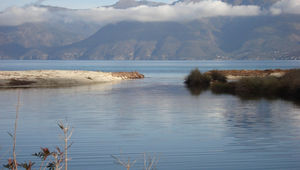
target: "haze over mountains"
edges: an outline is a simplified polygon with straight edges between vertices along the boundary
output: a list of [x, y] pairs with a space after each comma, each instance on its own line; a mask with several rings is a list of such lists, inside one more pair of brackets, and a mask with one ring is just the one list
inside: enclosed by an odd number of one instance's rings
[[68, 60], [81, 59], [132, 60], [174, 60], [179, 59], [183, 60], [194, 59], [300, 59], [300, 2], [296, 0], [225, 0], [221, 1], [211, 0], [181, 0], [168, 4], [147, 1], [121, 0], [112, 6], [81, 10], [74, 10], [56, 7], [34, 5], [22, 7], [13, 7], [0, 12], [0, 59], [59, 59]]

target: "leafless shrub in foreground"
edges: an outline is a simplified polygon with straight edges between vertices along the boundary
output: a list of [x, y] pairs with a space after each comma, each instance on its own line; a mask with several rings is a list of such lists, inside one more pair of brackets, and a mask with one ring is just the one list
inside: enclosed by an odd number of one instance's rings
[[[36, 153], [32, 155], [41, 158], [42, 161], [40, 166], [40, 170], [44, 167], [44, 169], [48, 168], [48, 170], [60, 170], [64, 168], [66, 170], [68, 169], [68, 150], [71, 146], [72, 144], [73, 143], [69, 144], [69, 139], [71, 138], [73, 130], [70, 127], [67, 123], [62, 123], [64, 122], [60, 121], [58, 123], [59, 128], [63, 131], [63, 137], [62, 135], [64, 142], [64, 150], [63, 150], [58, 147], [53, 151], [52, 152], [47, 148], [41, 148], [41, 151], [37, 153]], [[44, 162], [48, 159], [49, 157], [49, 159], [48, 163], [44, 166]]]
[[111, 154], [112, 158], [116, 159], [115, 160], [115, 163], [120, 165], [124, 167], [125, 168], [127, 169], [125, 170], [130, 170], [130, 168], [132, 168], [136, 162], [136, 160], [135, 160], [131, 162], [129, 157], [128, 156], [128, 161], [122, 160], [121, 155], [119, 156], [121, 157], [119, 157], [112, 155]]
[[19, 164], [19, 166], [25, 169], [26, 170], [31, 170], [32, 166], [36, 163], [29, 161], [27, 164], [27, 162]]
[[155, 156], [157, 155], [147, 155], [145, 152], [144, 155], [144, 169], [142, 170], [156, 170], [156, 164], [157, 166], [159, 159]]
[[60, 121], [59, 120], [58, 125], [63, 132], [64, 148], [64, 164], [65, 170], [69, 169], [68, 168], [68, 149], [71, 147], [72, 143], [70, 145], [68, 142], [72, 135], [73, 131], [67, 123], [62, 123], [64, 122]]

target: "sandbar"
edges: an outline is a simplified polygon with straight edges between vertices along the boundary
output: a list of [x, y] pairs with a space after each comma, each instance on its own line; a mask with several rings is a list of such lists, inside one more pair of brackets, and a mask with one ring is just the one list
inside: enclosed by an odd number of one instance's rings
[[108, 72], [94, 71], [72, 70], [30, 70], [26, 71], [0, 71], [0, 88], [14, 88], [21, 87], [25, 88], [30, 87], [60, 87], [73, 86], [93, 84], [109, 82], [125, 80], [132, 79], [139, 79], [144, 78], [144, 75], [137, 72]]

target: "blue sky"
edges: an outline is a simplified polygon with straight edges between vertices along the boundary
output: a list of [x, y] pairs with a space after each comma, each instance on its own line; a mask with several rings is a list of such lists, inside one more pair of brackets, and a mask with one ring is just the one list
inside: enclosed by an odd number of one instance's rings
[[[113, 4], [119, 0], [43, 0], [45, 1], [40, 0], [41, 3], [42, 1], [42, 4], [47, 5], [57, 6], [70, 8], [79, 9], [91, 8], [100, 6], [104, 6]], [[31, 4], [39, 1], [36, 0], [1, 0], [0, 6], [0, 10], [3, 10], [9, 7], [14, 6], [23, 6], [27, 4]], [[174, 0], [151, 0], [153, 1], [160, 2], [164, 2], [169, 3], [173, 1]]]

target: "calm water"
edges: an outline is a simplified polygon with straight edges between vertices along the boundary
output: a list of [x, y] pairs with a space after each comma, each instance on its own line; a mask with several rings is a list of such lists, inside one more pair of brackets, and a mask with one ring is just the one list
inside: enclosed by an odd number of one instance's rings
[[[122, 154], [125, 159], [129, 157], [137, 162], [133, 169], [141, 170], [143, 162], [142, 152], [155, 153], [159, 157], [158, 170], [179, 170], [222, 169], [234, 170], [247, 169], [281, 169], [300, 169], [300, 107], [288, 101], [278, 100], [253, 100], [243, 101], [236, 97], [229, 95], [214, 95], [207, 91], [198, 96], [192, 96], [182, 83], [185, 75], [192, 69], [196, 67], [203, 71], [214, 69], [247, 69], [300, 68], [300, 61], [156, 61], [13, 61], [0, 61], [0, 70], [65, 69], [116, 71], [138, 71], [146, 75], [145, 79], [78, 87], [60, 88], [21, 89], [21, 104], [17, 136], [17, 153], [19, 160], [30, 160], [38, 162], [31, 154], [39, 151], [40, 147], [48, 147], [53, 148], [63, 142], [59, 137], [60, 131], [56, 124], [58, 120], [67, 120], [74, 128], [72, 139], [74, 143], [69, 151], [72, 159], [69, 163], [72, 170], [101, 170], [118, 170], [122, 168], [113, 163], [112, 155]], [[13, 131], [17, 93], [16, 89], [1, 89], [0, 94], [0, 163], [4, 164], [5, 159], [10, 155], [11, 140], [7, 132]]]

